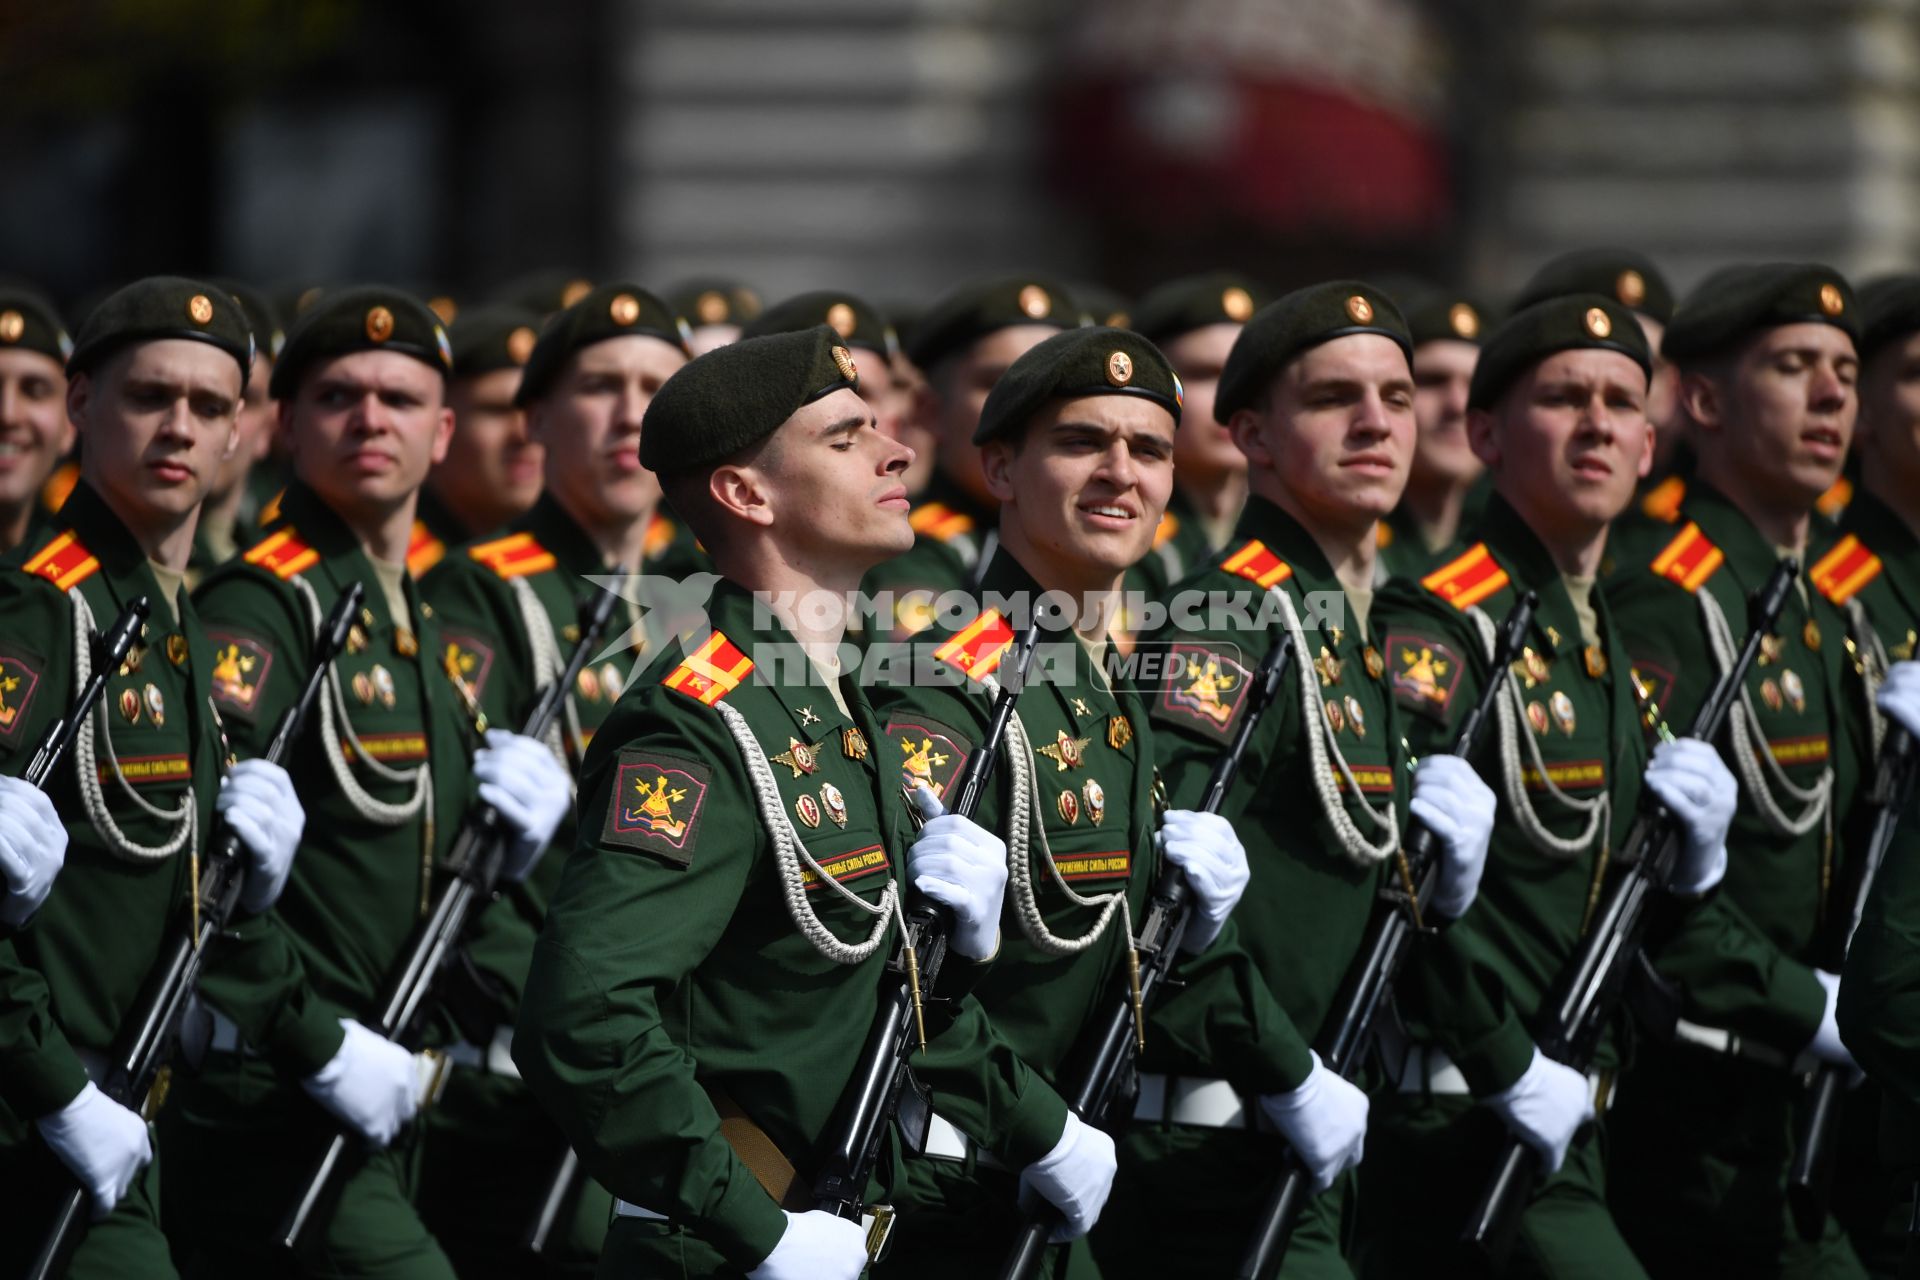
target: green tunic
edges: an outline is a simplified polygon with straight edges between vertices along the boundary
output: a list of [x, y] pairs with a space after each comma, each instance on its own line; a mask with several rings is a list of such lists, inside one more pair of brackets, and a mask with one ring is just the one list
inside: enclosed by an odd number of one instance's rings
[[[13, 1230], [0, 1232], [0, 1272], [23, 1271], [69, 1175], [32, 1136], [30, 1124], [70, 1103], [89, 1079], [88, 1057], [106, 1054], [162, 950], [185, 924], [193, 854], [204, 849], [223, 758], [219, 726], [207, 703], [212, 659], [205, 631], [184, 591], [169, 606], [140, 546], [99, 496], [83, 481], [41, 534], [0, 559], [0, 767], [21, 774], [47, 725], [67, 712], [79, 690], [73, 605], [64, 588], [77, 588], [102, 633], [134, 597], [147, 596], [152, 609], [139, 645], [106, 684], [101, 709], [88, 728], [106, 814], [127, 840], [153, 850], [170, 843], [182, 824], [150, 815], [141, 805], [192, 816], [191, 846], [157, 858], [129, 853], [96, 825], [79, 792], [80, 742], [45, 786], [70, 835], [64, 866], [46, 903], [23, 928], [0, 941], [0, 1189]], [[110, 1218], [92, 1228], [71, 1272], [77, 1276], [171, 1273], [158, 1223], [158, 1168], [151, 1165]]]

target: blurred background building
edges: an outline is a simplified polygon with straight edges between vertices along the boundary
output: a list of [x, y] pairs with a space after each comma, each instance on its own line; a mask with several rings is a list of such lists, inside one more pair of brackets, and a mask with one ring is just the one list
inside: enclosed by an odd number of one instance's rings
[[658, 286], [708, 272], [741, 278], [769, 297], [830, 284], [905, 303], [982, 271], [1042, 271], [1134, 292], [1175, 272], [1231, 264], [1284, 286], [1335, 274], [1420, 273], [1498, 294], [1562, 248], [1620, 242], [1654, 254], [1683, 286], [1731, 258], [1816, 258], [1860, 276], [1916, 262], [1920, 238], [1920, 0], [965, 0], [564, 0], [540, 6], [494, 1], [0, 0], [0, 273], [34, 281], [74, 307], [125, 278], [160, 270], [231, 274], [287, 290], [377, 277], [468, 300], [538, 268], [630, 277]]

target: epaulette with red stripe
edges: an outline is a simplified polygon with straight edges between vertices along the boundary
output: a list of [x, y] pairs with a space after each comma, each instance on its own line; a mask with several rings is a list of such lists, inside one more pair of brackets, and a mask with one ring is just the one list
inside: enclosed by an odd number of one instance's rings
[[266, 569], [282, 580], [288, 579], [312, 566], [320, 560], [320, 554], [304, 541], [292, 527], [287, 526], [269, 535], [243, 554], [246, 562]]
[[676, 533], [674, 521], [663, 513], [656, 510], [651, 517], [644, 535], [642, 553], [644, 558], [652, 559], [658, 556], [670, 546]]
[[541, 546], [531, 533], [522, 532], [471, 547], [467, 553], [473, 560], [486, 566], [503, 579], [512, 579], [553, 569], [558, 561]]
[[731, 643], [725, 635], [716, 629], [703, 644], [663, 678], [662, 685], [711, 707], [739, 686], [753, 668], [753, 662]]
[[1809, 575], [1816, 588], [1835, 604], [1843, 606], [1883, 570], [1883, 562], [1854, 535], [1848, 534], [1814, 564]]
[[1724, 554], [1709, 540], [1696, 523], [1689, 521], [1653, 560], [1650, 566], [1653, 572], [1674, 582], [1690, 592], [1696, 592], [1724, 562]]
[[1644, 515], [1661, 523], [1672, 524], [1677, 522], [1685, 497], [1687, 485], [1683, 477], [1675, 475], [1666, 477], [1641, 499], [1640, 508]]
[[22, 569], [29, 574], [45, 578], [63, 592], [91, 577], [100, 567], [98, 559], [80, 542], [76, 533], [70, 529], [58, 535], [23, 564]]
[[413, 525], [409, 544], [406, 554], [406, 561], [409, 572], [416, 579], [423, 576], [444, 558], [447, 550], [445, 542], [433, 534], [424, 521], [416, 520]]
[[971, 679], [982, 679], [996, 668], [1014, 639], [1010, 626], [998, 611], [990, 609], [977, 617], [936, 649], [933, 656], [938, 660], [958, 668]]
[[1292, 575], [1291, 566], [1272, 552], [1258, 538], [1249, 541], [1223, 559], [1220, 566], [1223, 571], [1248, 579], [1264, 589], [1284, 581]]
[[976, 523], [971, 516], [937, 501], [920, 504], [910, 512], [909, 523], [914, 532], [942, 542], [971, 531]]
[[1486, 544], [1482, 541], [1457, 558], [1422, 578], [1422, 585], [1458, 610], [1465, 611], [1508, 586], [1511, 578], [1494, 558]]

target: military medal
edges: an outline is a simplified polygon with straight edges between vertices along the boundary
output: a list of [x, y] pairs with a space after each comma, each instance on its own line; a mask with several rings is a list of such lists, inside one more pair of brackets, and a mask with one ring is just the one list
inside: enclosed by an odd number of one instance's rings
[[1770, 710], [1777, 712], [1782, 709], [1783, 697], [1778, 684], [1772, 678], [1764, 679], [1761, 685], [1761, 692], [1762, 698]]
[[821, 820], [821, 811], [818, 803], [811, 794], [802, 794], [795, 802], [796, 813], [802, 823], [810, 828], [817, 828]]
[[600, 678], [604, 696], [610, 702], [617, 700], [624, 686], [624, 681], [617, 666], [609, 661], [600, 668]]
[[576, 683], [580, 694], [589, 701], [599, 702], [601, 694], [601, 687], [597, 674], [589, 667], [582, 667], [578, 674]]
[[1576, 726], [1576, 713], [1570, 696], [1563, 690], [1556, 690], [1550, 698], [1550, 708], [1554, 719], [1564, 734], [1571, 736]]
[[1082, 789], [1085, 806], [1090, 824], [1097, 825], [1102, 822], [1105, 810], [1104, 790], [1096, 780], [1088, 779]]
[[131, 688], [123, 689], [118, 700], [118, 706], [121, 714], [130, 724], [137, 723], [141, 713], [141, 703], [140, 696]]
[[1599, 647], [1594, 645], [1587, 645], [1583, 651], [1586, 671], [1590, 678], [1599, 679], [1605, 676], [1608, 668], [1606, 657]]
[[163, 726], [165, 721], [165, 704], [163, 695], [156, 685], [149, 683], [144, 688], [144, 703], [151, 723], [157, 728]]
[[1779, 679], [1780, 690], [1786, 701], [1792, 704], [1796, 712], [1805, 710], [1805, 691], [1801, 678], [1792, 669], [1784, 669]]
[[1329, 687], [1339, 683], [1342, 667], [1341, 661], [1323, 644], [1313, 664], [1315, 670], [1320, 676], [1322, 687]]
[[360, 623], [355, 623], [350, 626], [347, 639], [346, 646], [348, 653], [358, 653], [364, 651], [368, 645], [368, 639], [365, 631]]
[[1528, 722], [1536, 735], [1545, 736], [1549, 728], [1549, 717], [1545, 707], [1538, 699], [1527, 703], [1526, 711]]
[[1376, 680], [1381, 679], [1384, 673], [1385, 665], [1383, 657], [1373, 645], [1367, 645], [1363, 652], [1363, 660], [1365, 669], [1369, 677]]
[[130, 646], [118, 669], [118, 674], [123, 677], [132, 675], [138, 671], [144, 658], [145, 646], [137, 642]]
[[1349, 724], [1357, 737], [1364, 738], [1366, 734], [1365, 718], [1361, 706], [1356, 698], [1350, 695], [1344, 699], [1346, 715]]
[[1802, 634], [1805, 645], [1811, 651], [1818, 652], [1821, 646], [1821, 632], [1815, 620], [1809, 619], [1804, 625]]
[[370, 705], [374, 696], [372, 683], [366, 672], [357, 672], [352, 677], [351, 684], [356, 697], [364, 705]]
[[826, 807], [827, 816], [838, 826], [845, 827], [848, 822], [847, 806], [843, 793], [833, 784], [829, 782], [823, 784], [820, 790], [820, 796]]
[[1083, 698], [1075, 697], [1071, 699], [1075, 714], [1082, 717], [1090, 717], [1092, 714], [1091, 710]]
[[384, 707], [391, 709], [395, 707], [397, 699], [394, 681], [390, 671], [376, 663], [371, 670], [371, 681], [374, 692]]
[[395, 649], [400, 656], [410, 658], [416, 656], [419, 651], [419, 643], [413, 632], [405, 627], [396, 628], [395, 641]]
[[1061, 772], [1084, 765], [1084, 749], [1090, 742], [1090, 738], [1072, 738], [1064, 730], [1057, 731], [1056, 743], [1036, 749], [1037, 753], [1056, 761], [1056, 771]]
[[1107, 741], [1110, 748], [1117, 750], [1124, 748], [1134, 738], [1130, 723], [1126, 715], [1118, 715], [1109, 718]]
[[811, 746], [789, 736], [789, 750], [773, 757], [771, 761], [790, 767], [794, 779], [817, 770], [817, 758]]
[[562, 636], [567, 644], [577, 644], [580, 637], [579, 626], [574, 623], [567, 623], [562, 630]]
[[187, 664], [189, 657], [189, 646], [185, 636], [178, 633], [168, 634], [166, 641], [166, 651], [169, 659], [176, 667], [183, 667]]
[[1344, 714], [1338, 701], [1328, 701], [1323, 704], [1326, 719], [1333, 733], [1338, 734], [1344, 726]]
[[1550, 668], [1547, 660], [1532, 647], [1526, 647], [1523, 651], [1523, 662], [1525, 674], [1530, 688], [1534, 684], [1545, 682], [1549, 678]]
[[1765, 666], [1780, 660], [1784, 650], [1784, 639], [1776, 635], [1764, 635], [1761, 639], [1761, 645], [1757, 660], [1758, 665]]
[[869, 750], [867, 741], [859, 728], [849, 728], [842, 731], [843, 753], [847, 759], [862, 760], [868, 758]]
[[809, 707], [800, 707], [798, 712], [801, 722], [801, 728], [820, 722], [821, 717]]
[[1074, 825], [1077, 821], [1079, 814], [1079, 807], [1076, 795], [1073, 790], [1069, 789], [1059, 793], [1057, 800], [1057, 809], [1060, 816], [1067, 825]]

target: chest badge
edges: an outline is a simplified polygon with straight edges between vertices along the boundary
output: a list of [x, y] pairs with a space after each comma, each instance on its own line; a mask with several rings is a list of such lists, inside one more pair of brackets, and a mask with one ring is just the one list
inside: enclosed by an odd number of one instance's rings
[[1363, 652], [1363, 663], [1368, 676], [1375, 680], [1381, 679], [1384, 673], [1385, 665], [1384, 659], [1378, 649], [1371, 645], [1367, 645]]
[[820, 791], [821, 799], [825, 806], [827, 816], [838, 826], [844, 828], [848, 822], [848, 811], [844, 794], [831, 782], [822, 784]]
[[1549, 717], [1546, 707], [1538, 699], [1527, 703], [1526, 713], [1529, 724], [1537, 736], [1545, 736], [1550, 729]]
[[130, 687], [122, 690], [118, 700], [118, 710], [129, 724], [137, 723], [142, 713], [142, 705], [140, 695]]
[[802, 728], [821, 722], [821, 717], [809, 706], [798, 708]]
[[1784, 699], [1779, 685], [1777, 681], [1770, 677], [1762, 681], [1760, 690], [1763, 701], [1771, 711], [1778, 712], [1782, 709]]
[[166, 651], [169, 659], [177, 668], [186, 666], [189, 656], [189, 649], [186, 637], [178, 632], [167, 635], [166, 642]]
[[395, 648], [399, 656], [410, 658], [415, 657], [419, 651], [419, 644], [417, 638], [411, 630], [404, 627], [396, 628], [395, 641]]
[[815, 772], [818, 767], [817, 757], [813, 747], [789, 736], [789, 750], [771, 758], [773, 762], [784, 765], [792, 770], [792, 777], [796, 778]]
[[1821, 649], [1821, 632], [1815, 620], [1809, 619], [1804, 626], [1802, 636], [1805, 645], [1810, 651], [1817, 652]]
[[1322, 687], [1330, 687], [1340, 682], [1343, 664], [1327, 647], [1322, 645], [1313, 665], [1320, 678]]
[[1563, 690], [1557, 690], [1552, 694], [1549, 705], [1554, 721], [1565, 735], [1571, 736], [1576, 728], [1576, 712], [1570, 696]]
[[158, 728], [164, 726], [166, 715], [165, 699], [162, 692], [155, 684], [147, 683], [143, 691], [143, 701], [150, 720], [154, 727]]
[[1076, 824], [1079, 814], [1079, 803], [1075, 791], [1068, 789], [1059, 793], [1056, 804], [1059, 815], [1064, 823], [1070, 826]]
[[1091, 739], [1069, 737], [1065, 730], [1057, 731], [1056, 743], [1036, 749], [1038, 753], [1055, 761], [1057, 773], [1084, 765], [1084, 752]]
[[1356, 698], [1350, 695], [1344, 699], [1348, 723], [1357, 737], [1364, 738], [1367, 732], [1364, 714], [1360, 704]]
[[796, 799], [795, 806], [797, 815], [802, 823], [809, 828], [817, 828], [821, 821], [821, 812], [819, 804], [811, 794], [802, 794]]
[[1099, 782], [1090, 778], [1085, 783], [1082, 790], [1085, 808], [1090, 824], [1099, 825], [1103, 820], [1105, 812], [1105, 802], [1104, 791]]
[[1133, 740], [1134, 735], [1128, 717], [1124, 715], [1117, 715], [1109, 718], [1107, 737], [1108, 746], [1115, 750], [1120, 750]]
[[370, 673], [373, 692], [383, 706], [391, 711], [397, 704], [397, 695], [393, 675], [383, 666], [375, 663]]
[[842, 741], [843, 753], [846, 758], [858, 761], [867, 759], [869, 752], [868, 742], [859, 728], [849, 728], [842, 731]]
[[1805, 708], [1805, 689], [1801, 678], [1791, 669], [1783, 669], [1779, 682], [1780, 690], [1786, 702], [1791, 704], [1796, 712], [1803, 712]]
[[1762, 636], [1760, 650], [1756, 660], [1758, 665], [1765, 666], [1778, 662], [1783, 655], [1785, 642], [1782, 637], [1770, 634]]
[[1589, 645], [1584, 648], [1583, 653], [1586, 672], [1590, 678], [1599, 679], [1606, 675], [1608, 668], [1606, 656], [1597, 645]]
[[1093, 713], [1085, 700], [1079, 697], [1075, 697], [1071, 699], [1075, 715], [1082, 717], [1090, 717]]

